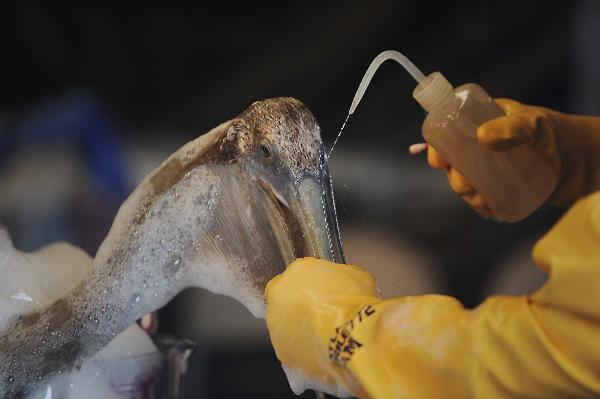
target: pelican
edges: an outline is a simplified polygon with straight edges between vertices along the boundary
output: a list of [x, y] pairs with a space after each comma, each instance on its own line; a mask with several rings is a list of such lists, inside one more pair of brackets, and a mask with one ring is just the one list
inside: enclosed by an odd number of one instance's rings
[[297, 257], [313, 256], [341, 262], [343, 258], [327, 162], [317, 122], [306, 106], [294, 98], [276, 98], [256, 102], [241, 114], [183, 146], [146, 177], [122, 205], [108, 234], [93, 260], [93, 268], [80, 283], [44, 309], [15, 317], [0, 333], [0, 398], [21, 398], [51, 377], [78, 367], [144, 314], [162, 307], [179, 292], [191, 286], [200, 287], [236, 298], [257, 317], [263, 317], [265, 310], [263, 292], [267, 282]]

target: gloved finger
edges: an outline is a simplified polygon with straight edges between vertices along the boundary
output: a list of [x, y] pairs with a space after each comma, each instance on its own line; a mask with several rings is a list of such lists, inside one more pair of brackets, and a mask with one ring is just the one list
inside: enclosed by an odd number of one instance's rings
[[430, 145], [429, 145], [427, 149], [427, 156], [428, 162], [431, 167], [435, 169], [443, 170], [447, 170], [450, 166], [446, 160]]
[[491, 218], [493, 215], [493, 213], [483, 198], [478, 192], [474, 191], [473, 193], [461, 196], [462, 199], [476, 212], [480, 215], [486, 218]]
[[477, 130], [477, 138], [479, 143], [492, 150], [497, 151], [505, 151], [520, 145], [533, 143], [536, 132], [536, 125], [529, 115], [518, 114], [514, 114], [493, 119], [480, 126]]
[[542, 108], [539, 110], [533, 109], [516, 114], [523, 119], [531, 132], [530, 146], [548, 162], [552, 165], [558, 175], [561, 167], [560, 157], [557, 156], [557, 147], [554, 131], [555, 127], [554, 123]]
[[264, 293], [264, 297], [266, 302], [269, 303], [269, 301], [272, 295], [274, 288], [272, 287], [276, 287], [278, 283], [282, 278], [282, 274], [279, 274], [270, 280], [267, 284]]
[[493, 218], [494, 216], [494, 215], [490, 208], [486, 206], [487, 207], [481, 208], [473, 208], [479, 215], [485, 218]]
[[510, 115], [522, 112], [529, 107], [517, 101], [511, 99], [505, 98], [499, 98], [494, 100], [496, 103], [502, 110], [506, 115]]
[[494, 216], [494, 214], [480, 194], [475, 191], [473, 194], [462, 196], [462, 199], [468, 204], [481, 216], [486, 218], [490, 218]]
[[450, 168], [447, 173], [448, 182], [453, 191], [457, 194], [461, 196], [473, 194], [475, 191], [466, 179], [454, 168]]
[[475, 192], [471, 194], [461, 196], [463, 200], [473, 208], [476, 210], [481, 209], [487, 208], [487, 204], [483, 198], [479, 193]]

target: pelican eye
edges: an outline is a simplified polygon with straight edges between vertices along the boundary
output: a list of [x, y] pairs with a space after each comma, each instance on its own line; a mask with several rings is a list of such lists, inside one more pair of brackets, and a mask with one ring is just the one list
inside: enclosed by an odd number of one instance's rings
[[260, 151], [262, 155], [265, 159], [270, 160], [272, 157], [271, 151], [267, 145], [263, 143], [261, 143], [260, 146]]

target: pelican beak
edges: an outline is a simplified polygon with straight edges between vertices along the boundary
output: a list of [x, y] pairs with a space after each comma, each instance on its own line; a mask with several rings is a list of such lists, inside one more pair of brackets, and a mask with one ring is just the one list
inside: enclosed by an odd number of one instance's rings
[[325, 157], [323, 152], [320, 164], [320, 172], [318, 176], [306, 175], [296, 180], [283, 177], [276, 177], [264, 178], [258, 174], [257, 179], [259, 184], [268, 194], [271, 200], [276, 206], [278, 217], [271, 217], [271, 224], [278, 242], [280, 250], [287, 265], [297, 258], [310, 256], [341, 263], [345, 261], [341, 242], [331, 181]]

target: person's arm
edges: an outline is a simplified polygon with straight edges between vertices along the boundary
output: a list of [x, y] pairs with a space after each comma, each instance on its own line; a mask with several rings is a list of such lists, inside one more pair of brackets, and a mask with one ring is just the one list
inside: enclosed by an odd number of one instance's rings
[[[526, 105], [510, 99], [499, 99], [495, 101], [507, 115], [486, 122], [477, 129], [477, 138], [480, 144], [493, 151], [505, 151], [520, 145], [528, 145], [552, 165], [558, 177], [558, 184], [548, 201], [554, 204], [570, 206], [578, 199], [600, 189], [600, 117], [572, 115], [566, 114], [546, 108]], [[461, 174], [449, 164], [433, 147], [428, 146], [428, 161], [431, 167], [446, 171], [450, 187], [456, 193], [476, 211], [486, 217], [494, 216], [484, 200]]]
[[379, 298], [373, 278], [361, 268], [308, 258], [293, 262], [284, 273], [271, 281], [267, 287], [267, 323], [275, 351], [283, 365], [309, 376], [316, 382], [339, 386], [361, 398], [514, 398], [599, 397], [600, 391], [600, 192], [579, 201], [534, 248], [535, 262], [550, 275], [546, 284], [532, 295], [519, 297], [493, 296], [473, 310], [467, 310], [453, 298], [435, 295], [407, 297], [383, 301]]

